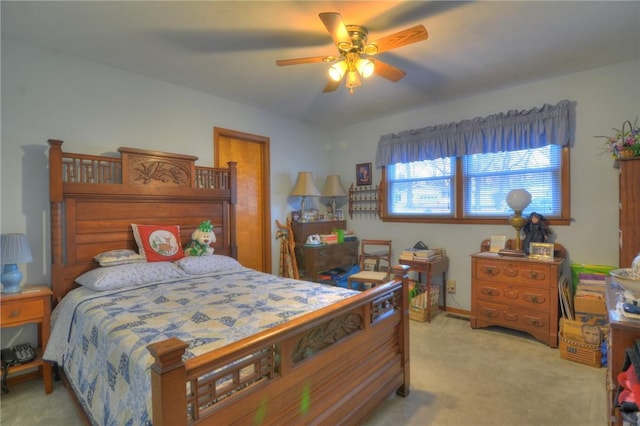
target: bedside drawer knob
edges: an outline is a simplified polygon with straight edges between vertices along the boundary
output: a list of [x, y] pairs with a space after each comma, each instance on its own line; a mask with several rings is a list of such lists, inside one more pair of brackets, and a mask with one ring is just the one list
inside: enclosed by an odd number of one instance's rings
[[15, 310], [11, 312], [10, 315], [11, 318], [15, 318], [15, 317], [19, 316], [20, 312], [21, 311]]

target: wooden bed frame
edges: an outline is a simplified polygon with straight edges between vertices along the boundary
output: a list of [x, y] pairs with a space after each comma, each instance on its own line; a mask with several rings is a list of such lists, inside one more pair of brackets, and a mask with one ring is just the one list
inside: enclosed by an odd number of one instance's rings
[[[187, 343], [174, 337], [147, 346], [155, 360], [151, 370], [153, 425], [223, 424], [357, 424], [393, 392], [407, 397], [410, 385], [408, 294], [406, 267], [394, 267], [394, 280], [322, 309], [187, 361], [181, 361]], [[74, 278], [97, 266], [92, 257], [101, 252], [124, 248], [137, 249], [130, 227], [131, 223], [167, 225], [179, 224], [184, 245], [202, 220], [211, 220], [216, 234], [215, 252], [237, 258], [235, 231], [236, 165], [230, 161], [225, 169], [195, 166], [196, 157], [120, 147], [121, 158], [67, 153], [62, 152], [62, 141], [49, 139], [52, 265], [52, 288], [55, 304], [76, 285]]]

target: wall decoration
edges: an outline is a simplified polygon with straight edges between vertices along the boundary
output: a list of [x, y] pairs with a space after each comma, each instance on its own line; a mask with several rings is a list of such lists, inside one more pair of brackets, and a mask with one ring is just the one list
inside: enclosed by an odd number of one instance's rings
[[361, 163], [356, 165], [356, 178], [357, 186], [371, 185], [372, 181], [371, 170], [372, 163]]

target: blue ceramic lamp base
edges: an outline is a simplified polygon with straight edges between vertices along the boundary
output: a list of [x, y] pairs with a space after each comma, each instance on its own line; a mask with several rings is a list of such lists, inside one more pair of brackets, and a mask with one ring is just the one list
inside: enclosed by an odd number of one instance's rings
[[23, 273], [18, 268], [17, 264], [6, 264], [0, 277], [0, 281], [3, 286], [2, 293], [20, 293], [21, 291], [20, 283], [21, 283], [23, 277]]

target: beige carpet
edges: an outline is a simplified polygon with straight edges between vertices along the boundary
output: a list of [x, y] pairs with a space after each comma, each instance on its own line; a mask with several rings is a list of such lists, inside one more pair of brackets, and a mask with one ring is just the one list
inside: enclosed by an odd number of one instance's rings
[[[507, 425], [528, 426], [603, 426], [607, 424], [605, 383], [606, 369], [590, 367], [561, 359], [558, 349], [553, 349], [524, 334], [495, 327], [487, 329], [472, 330], [467, 320], [440, 312], [430, 324], [411, 321], [411, 393], [406, 399], [392, 394], [379, 409], [365, 422], [365, 426], [426, 425], [459, 426]], [[63, 387], [56, 381], [53, 394], [45, 395], [41, 381], [37, 380], [11, 387], [11, 392], [2, 396], [0, 411], [0, 425], [5, 426], [71, 426], [81, 424], [73, 406]]]

